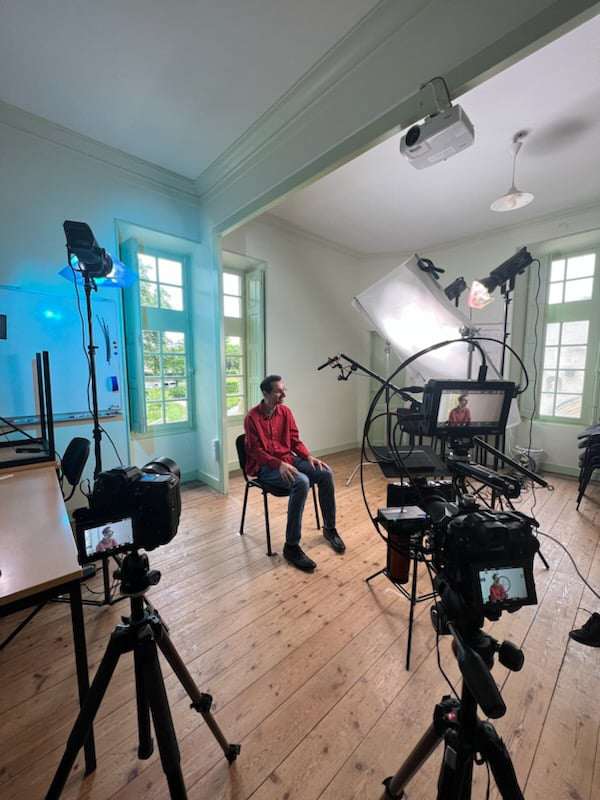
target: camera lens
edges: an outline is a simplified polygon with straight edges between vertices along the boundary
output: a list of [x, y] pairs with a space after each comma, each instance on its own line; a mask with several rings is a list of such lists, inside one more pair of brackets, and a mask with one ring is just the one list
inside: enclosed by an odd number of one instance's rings
[[417, 142], [420, 136], [420, 125], [416, 125], [411, 127], [406, 134], [405, 138], [406, 146], [410, 147], [414, 146]]

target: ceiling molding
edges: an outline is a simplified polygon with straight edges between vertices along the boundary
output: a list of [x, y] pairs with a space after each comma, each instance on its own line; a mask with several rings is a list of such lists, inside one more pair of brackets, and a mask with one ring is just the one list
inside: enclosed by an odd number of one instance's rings
[[[567, 223], [572, 218], [586, 213], [598, 211], [598, 225], [600, 229], [600, 200], [589, 204], [560, 210], [511, 225], [507, 225], [494, 229], [431, 245], [423, 244], [411, 251], [393, 251], [373, 252], [366, 255], [362, 254], [356, 255], [362, 262], [380, 259], [406, 259], [412, 252], [427, 254], [427, 251], [432, 252], [460, 247], [466, 244], [481, 241], [491, 237], [528, 228], [533, 225], [563, 221]], [[579, 233], [584, 231], [570, 231], [566, 230], [559, 237], [564, 237]], [[539, 241], [522, 241], [526, 246], [532, 246], [542, 243]], [[559, 236], [553, 236], [553, 240]]]
[[266, 212], [253, 220], [248, 224], [260, 222], [281, 230], [286, 233], [308, 239], [317, 244], [333, 250], [345, 256], [358, 260], [363, 260], [368, 256], [363, 252], [357, 251], [349, 247], [312, 232], [294, 224], [271, 213]]
[[16, 130], [50, 142], [93, 159], [152, 185], [157, 190], [184, 197], [195, 205], [199, 202], [194, 181], [164, 168], [107, 145], [0, 100], [0, 123]]
[[400, 3], [395, 0], [381, 0], [378, 4], [354, 26], [282, 96], [249, 127], [245, 132], [202, 172], [196, 180], [197, 191], [203, 200], [226, 189], [251, 167], [258, 156], [275, 143], [315, 101], [319, 99], [360, 63], [370, 56], [413, 17], [423, 10], [423, 0], [411, 0]]

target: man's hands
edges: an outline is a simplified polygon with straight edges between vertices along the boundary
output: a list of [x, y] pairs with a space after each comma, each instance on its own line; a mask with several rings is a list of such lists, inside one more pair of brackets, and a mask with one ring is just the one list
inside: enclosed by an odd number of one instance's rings
[[309, 455], [306, 459], [314, 469], [319, 470], [326, 469], [324, 470], [329, 470], [329, 466], [324, 462], [313, 456]]
[[279, 472], [282, 478], [290, 484], [292, 484], [295, 478], [300, 472], [291, 464], [282, 461], [279, 466]]

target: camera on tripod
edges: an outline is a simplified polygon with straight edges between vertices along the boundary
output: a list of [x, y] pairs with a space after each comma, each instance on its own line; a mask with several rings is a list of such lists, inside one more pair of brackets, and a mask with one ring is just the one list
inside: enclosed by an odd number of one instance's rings
[[77, 545], [80, 563], [87, 563], [109, 556], [142, 548], [148, 552], [171, 541], [177, 532], [181, 511], [180, 470], [174, 461], [166, 457], [161, 457], [146, 464], [140, 469], [136, 467], [122, 467], [101, 472], [96, 478], [92, 492], [89, 497], [89, 508], [80, 508], [74, 512]]

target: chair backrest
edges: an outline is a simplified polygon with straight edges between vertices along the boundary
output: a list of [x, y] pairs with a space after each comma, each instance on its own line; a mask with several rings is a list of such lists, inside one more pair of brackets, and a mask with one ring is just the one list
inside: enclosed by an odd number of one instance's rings
[[90, 450], [90, 441], [82, 437], [74, 437], [67, 447], [61, 461], [61, 468], [62, 474], [69, 484], [74, 487], [78, 484], [88, 459]]
[[245, 434], [240, 434], [236, 439], [236, 447], [239, 463], [244, 477], [246, 481], [248, 480], [246, 472], [246, 462], [245, 439]]

